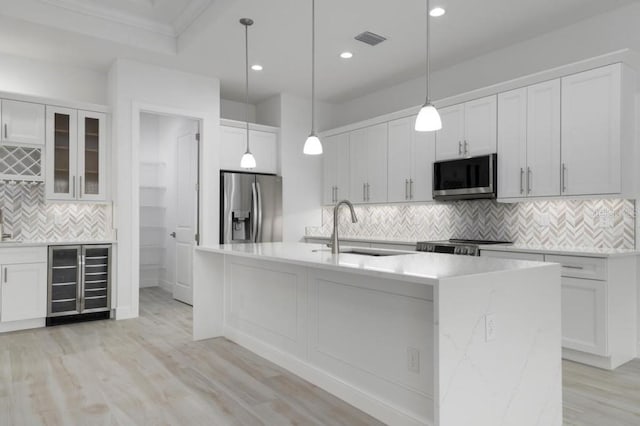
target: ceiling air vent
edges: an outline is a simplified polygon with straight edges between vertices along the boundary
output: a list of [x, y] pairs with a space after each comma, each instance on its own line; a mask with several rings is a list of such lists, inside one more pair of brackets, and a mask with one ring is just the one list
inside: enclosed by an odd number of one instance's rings
[[371, 46], [375, 46], [380, 43], [386, 40], [386, 38], [377, 34], [367, 31], [364, 32], [355, 36], [355, 39]]

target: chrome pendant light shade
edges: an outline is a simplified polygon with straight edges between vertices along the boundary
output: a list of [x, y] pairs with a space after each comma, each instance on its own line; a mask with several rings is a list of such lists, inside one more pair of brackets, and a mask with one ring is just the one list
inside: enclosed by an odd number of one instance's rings
[[435, 131], [442, 129], [442, 124], [440, 116], [437, 110], [430, 100], [430, 1], [426, 0], [426, 72], [426, 99], [425, 103], [418, 114], [415, 124], [415, 130], [420, 132]]
[[322, 144], [316, 133], [315, 124], [315, 0], [312, 0], [312, 77], [312, 94], [311, 99], [312, 119], [311, 132], [305, 142], [303, 150], [303, 153], [307, 155], [319, 155], [323, 153]]
[[240, 162], [240, 167], [244, 169], [252, 169], [256, 167], [256, 161], [250, 150], [249, 113], [249, 93], [248, 89], [249, 81], [249, 72], [248, 49], [248, 27], [254, 24], [254, 20], [247, 18], [243, 18], [239, 21], [245, 28], [245, 101], [245, 111], [246, 133], [246, 151], [243, 155]]

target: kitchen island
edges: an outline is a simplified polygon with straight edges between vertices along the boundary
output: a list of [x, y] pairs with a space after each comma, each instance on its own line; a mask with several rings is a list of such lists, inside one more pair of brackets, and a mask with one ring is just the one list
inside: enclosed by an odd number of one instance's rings
[[386, 423], [396, 425], [562, 425], [560, 321], [560, 265], [546, 263], [426, 253], [363, 250], [332, 255], [326, 246], [300, 243], [265, 243], [197, 247], [194, 256], [194, 339], [226, 337], [333, 394]]

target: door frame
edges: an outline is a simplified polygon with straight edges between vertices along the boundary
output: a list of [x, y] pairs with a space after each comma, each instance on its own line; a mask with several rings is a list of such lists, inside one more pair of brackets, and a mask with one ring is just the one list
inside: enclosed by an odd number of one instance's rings
[[131, 255], [131, 291], [132, 309], [135, 313], [134, 317], [138, 317], [139, 307], [140, 273], [140, 188], [140, 175], [139, 171], [140, 159], [140, 118], [142, 113], [186, 118], [198, 122], [198, 131], [200, 136], [197, 142], [198, 159], [197, 170], [198, 181], [197, 202], [197, 215], [196, 232], [199, 236], [196, 246], [200, 246], [202, 239], [201, 218], [203, 214], [202, 192], [203, 188], [202, 146], [205, 139], [204, 130], [204, 121], [207, 114], [202, 111], [196, 111], [145, 103], [132, 102], [131, 149], [131, 203], [129, 211], [132, 232], [130, 236], [118, 235], [118, 240], [121, 245], [127, 238], [132, 246]]

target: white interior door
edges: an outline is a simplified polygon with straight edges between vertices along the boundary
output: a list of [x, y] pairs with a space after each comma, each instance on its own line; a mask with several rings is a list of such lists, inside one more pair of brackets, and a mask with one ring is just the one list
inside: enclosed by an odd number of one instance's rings
[[192, 252], [196, 242], [197, 224], [197, 208], [198, 200], [197, 196], [198, 174], [198, 142], [195, 134], [179, 137], [177, 152], [177, 179], [176, 210], [176, 227], [175, 231], [176, 251], [176, 279], [173, 289], [173, 298], [188, 304], [193, 304], [192, 269]]

